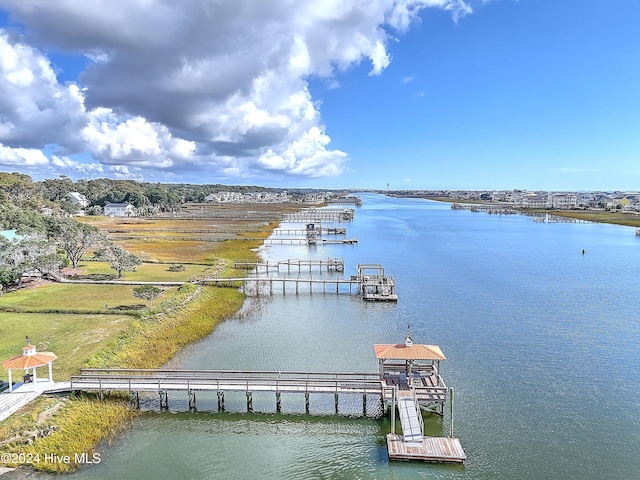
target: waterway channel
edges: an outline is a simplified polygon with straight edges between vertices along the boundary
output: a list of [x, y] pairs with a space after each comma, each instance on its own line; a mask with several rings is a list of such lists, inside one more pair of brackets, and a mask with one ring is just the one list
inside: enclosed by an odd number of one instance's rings
[[[280, 246], [262, 247], [265, 259], [345, 257], [345, 277], [355, 273], [357, 263], [381, 263], [397, 283], [398, 303], [369, 303], [352, 294], [321, 291], [267, 295], [247, 300], [244, 310], [172, 361], [171, 367], [257, 370], [377, 371], [372, 344], [401, 342], [410, 323], [415, 342], [439, 345], [447, 357], [441, 368], [445, 382], [456, 389], [454, 429], [469, 458], [465, 466], [454, 466], [388, 462], [384, 438], [390, 422], [374, 418], [379, 408], [375, 402], [368, 403], [368, 418], [362, 418], [362, 397], [340, 398], [341, 417], [332, 416], [333, 398], [311, 398], [311, 415], [305, 415], [302, 396], [283, 396], [283, 414], [276, 414], [272, 395], [254, 395], [254, 413], [247, 414], [244, 393], [226, 398], [227, 413], [217, 413], [215, 394], [198, 396], [198, 412], [189, 412], [179, 393], [170, 398], [170, 411], [158, 412], [156, 399], [150, 399], [134, 425], [110, 446], [100, 446], [101, 463], [81, 469], [68, 478], [188, 478], [192, 479], [283, 478], [411, 479], [415, 478], [486, 479], [638, 479], [640, 468], [640, 313], [640, 241], [632, 228], [601, 224], [537, 223], [524, 216], [452, 211], [447, 203], [363, 195], [364, 204], [347, 227], [347, 237], [360, 239], [357, 245]], [[447, 435], [450, 417], [425, 416], [427, 435]]]

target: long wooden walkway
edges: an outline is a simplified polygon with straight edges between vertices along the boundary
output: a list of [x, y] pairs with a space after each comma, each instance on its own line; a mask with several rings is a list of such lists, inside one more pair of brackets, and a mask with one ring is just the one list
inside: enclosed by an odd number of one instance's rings
[[302, 273], [303, 270], [311, 272], [316, 269], [320, 271], [335, 272], [344, 272], [344, 258], [328, 258], [327, 260], [317, 259], [308, 259], [304, 260], [298, 259], [291, 259], [268, 262], [260, 262], [246, 259], [240, 260], [234, 260], [234, 268], [239, 269], [246, 269], [265, 270], [268, 274], [270, 269], [279, 272], [286, 269], [287, 273], [290, 273], [292, 269]]
[[249, 392], [254, 391], [304, 393], [357, 393], [382, 395], [382, 384], [378, 374], [370, 373], [254, 371], [216, 370], [163, 370], [159, 369], [147, 370], [123, 369], [83, 369], [80, 376], [71, 376], [69, 391], [82, 391], [86, 390], [97, 391], [123, 390], [130, 391], [152, 391], [167, 390], [182, 391], [197, 390], [220, 391], [238, 391]]

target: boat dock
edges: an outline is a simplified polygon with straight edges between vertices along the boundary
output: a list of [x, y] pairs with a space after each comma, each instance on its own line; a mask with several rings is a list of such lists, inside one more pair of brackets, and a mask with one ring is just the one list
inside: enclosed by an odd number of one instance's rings
[[358, 243], [358, 238], [346, 239], [327, 239], [311, 240], [310, 238], [298, 237], [291, 237], [289, 238], [268, 238], [263, 240], [264, 245], [305, 245], [328, 244], [354, 244]]
[[323, 209], [309, 208], [293, 213], [286, 214], [282, 220], [283, 222], [296, 223], [307, 223], [314, 222], [319, 223], [323, 221], [342, 222], [350, 222], [355, 217], [355, 210], [351, 208], [341, 209]]
[[269, 273], [269, 268], [278, 272], [286, 268], [288, 274], [293, 269], [302, 272], [302, 269], [310, 271], [317, 269], [320, 271], [335, 272], [344, 272], [344, 258], [329, 258], [326, 260], [317, 260], [311, 259], [307, 260], [293, 259], [282, 260], [275, 262], [261, 262], [250, 260], [234, 260], [234, 268], [239, 269], [255, 269], [256, 271], [263, 270]]
[[[374, 350], [379, 362], [379, 372], [385, 387], [386, 402], [391, 404], [391, 431], [387, 436], [387, 447], [389, 460], [418, 461], [441, 463], [465, 463], [466, 457], [458, 439], [453, 436], [453, 390], [446, 386], [440, 374], [440, 362], [447, 359], [437, 345], [414, 344], [409, 330], [403, 344], [374, 345]], [[422, 410], [444, 415], [444, 407], [450, 392], [451, 420], [450, 436], [446, 437], [425, 437]], [[401, 423], [402, 435], [396, 435], [396, 409]]]
[[381, 301], [397, 301], [398, 297], [396, 290], [395, 279], [391, 276], [385, 275], [384, 268], [379, 264], [357, 264], [357, 275], [350, 278], [358, 283], [364, 300]]
[[[281, 393], [304, 395], [305, 414], [310, 414], [310, 394], [332, 394], [334, 399], [335, 414], [339, 414], [339, 395], [360, 395], [362, 399], [362, 415], [367, 417], [367, 404], [374, 395], [380, 405], [376, 415], [391, 414], [391, 431], [387, 436], [388, 455], [390, 460], [413, 460], [448, 463], [464, 463], [466, 456], [458, 440], [453, 435], [453, 389], [448, 389], [440, 375], [440, 362], [446, 359], [438, 346], [414, 344], [408, 334], [404, 344], [373, 345], [379, 364], [379, 373], [220, 370], [138, 369], [82, 369], [80, 375], [73, 376], [66, 382], [43, 381], [41, 389], [33, 384], [16, 385], [13, 392], [0, 394], [0, 420], [4, 418], [42, 393], [53, 394], [96, 392], [103, 398], [108, 392], [127, 392], [133, 406], [140, 407], [140, 393], [157, 393], [160, 409], [169, 409], [169, 392], [187, 393], [189, 410], [197, 409], [197, 396], [216, 393], [218, 411], [225, 411], [225, 394], [232, 392], [244, 393], [246, 397], [246, 411], [253, 412], [253, 392], [270, 392], [274, 394], [277, 413], [282, 413]], [[451, 429], [449, 437], [424, 437], [423, 410], [443, 415], [445, 402], [449, 396], [451, 409]], [[400, 420], [402, 435], [396, 434], [396, 412]]]
[[[347, 279], [322, 275], [321, 277], [313, 277], [313, 275], [292, 277], [286, 276], [259, 276], [222, 278], [212, 277], [204, 278], [200, 283], [207, 285], [213, 285], [234, 288], [240, 287], [244, 293], [249, 293], [249, 287], [255, 287], [250, 291], [256, 295], [267, 291], [270, 295], [274, 294], [274, 287], [281, 286], [282, 295], [287, 293], [287, 285], [294, 285], [296, 294], [300, 293], [300, 286], [308, 286], [308, 292], [313, 293], [313, 286], [321, 286], [323, 294], [327, 292], [327, 286], [335, 286], [335, 293], [341, 293], [340, 286], [347, 285], [350, 293], [361, 293], [363, 300], [376, 301], [398, 301], [398, 296], [396, 292], [395, 280], [390, 276], [384, 274], [384, 268], [379, 264], [357, 264], [358, 274]], [[300, 269], [303, 264], [310, 268], [315, 265], [329, 269], [328, 262], [319, 263], [310, 260], [296, 264], [295, 261], [290, 260], [282, 262], [290, 270], [291, 266], [296, 266]], [[262, 264], [251, 262], [244, 263], [237, 263], [239, 268], [248, 268]], [[340, 267], [344, 270], [344, 261], [340, 264], [334, 259], [337, 272]]]
[[253, 392], [271, 392], [275, 394], [276, 412], [281, 413], [281, 393], [301, 393], [305, 395], [305, 412], [309, 414], [310, 394], [333, 394], [335, 402], [335, 413], [338, 414], [338, 399], [340, 394], [361, 394], [363, 399], [363, 415], [366, 416], [367, 395], [377, 395], [382, 399], [382, 386], [379, 376], [373, 373], [327, 372], [258, 371], [208, 370], [166, 370], [158, 369], [146, 370], [124, 369], [81, 369], [81, 375], [71, 377], [70, 382], [54, 385], [48, 392], [53, 393], [88, 391], [98, 392], [102, 397], [105, 392], [118, 391], [125, 391], [129, 393], [131, 401], [139, 406], [139, 392], [151, 392], [159, 394], [160, 408], [168, 408], [168, 392], [187, 392], [189, 399], [189, 408], [196, 409], [196, 393], [215, 392], [218, 400], [218, 411], [225, 411], [224, 394], [230, 392], [242, 392], [246, 394], [248, 412], [253, 411]]
[[359, 207], [362, 206], [362, 201], [361, 197], [357, 196], [342, 196], [330, 200], [326, 203], [331, 204], [354, 205]]
[[[319, 235], [323, 234], [336, 235], [346, 235], [346, 227], [325, 227], [321, 226], [318, 227]], [[276, 228], [272, 233], [272, 235], [307, 235], [307, 229], [294, 229], [280, 228]]]

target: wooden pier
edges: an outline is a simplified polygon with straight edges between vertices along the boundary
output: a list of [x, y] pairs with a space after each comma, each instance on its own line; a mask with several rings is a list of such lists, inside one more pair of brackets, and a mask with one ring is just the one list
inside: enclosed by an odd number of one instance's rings
[[243, 277], [221, 278], [206, 278], [199, 283], [207, 285], [225, 286], [234, 288], [240, 287], [244, 293], [249, 293], [249, 286], [255, 286], [253, 293], [258, 294], [263, 293], [268, 288], [268, 293], [272, 295], [277, 291], [281, 291], [283, 295], [287, 293], [287, 285], [295, 286], [295, 295], [307, 289], [309, 293], [313, 293], [313, 286], [321, 286], [323, 294], [327, 292], [327, 286], [335, 287], [335, 293], [342, 293], [340, 286], [344, 285], [349, 287], [348, 293], [360, 292], [358, 280], [327, 277], [323, 275], [320, 277], [304, 277], [299, 275], [295, 277], [282, 276], [276, 277], [272, 276], [264, 277]]
[[244, 392], [247, 400], [247, 411], [253, 411], [253, 392], [271, 392], [275, 393], [276, 411], [281, 413], [281, 393], [300, 393], [305, 395], [305, 412], [309, 414], [310, 402], [310, 394], [334, 394], [335, 413], [339, 414], [339, 394], [361, 394], [363, 403], [363, 417], [367, 414], [367, 395], [378, 395], [382, 401], [382, 384], [378, 375], [373, 373], [326, 372], [248, 371], [220, 370], [170, 370], [154, 369], [150, 370], [120, 369], [81, 369], [81, 375], [71, 377], [70, 382], [52, 387], [47, 393], [65, 392], [94, 391], [103, 396], [105, 392], [120, 391], [128, 391], [131, 401], [139, 406], [139, 392], [151, 392], [159, 394], [160, 408], [168, 408], [168, 392], [187, 392], [190, 409], [196, 409], [196, 392], [215, 392], [218, 402], [218, 411], [225, 411], [224, 394], [230, 392]]
[[[306, 235], [307, 231], [306, 229], [294, 229], [280, 228], [276, 228], [272, 233], [272, 235]], [[320, 226], [318, 230], [320, 235], [324, 234], [335, 235], [346, 235], [346, 227], [324, 227]]]
[[[282, 295], [287, 293], [287, 284], [295, 286], [295, 294], [300, 293], [300, 286], [308, 286], [308, 292], [312, 294], [314, 285], [321, 285], [323, 294], [327, 292], [327, 286], [335, 286], [335, 292], [340, 294], [340, 285], [347, 285], [350, 293], [356, 292], [361, 294], [364, 300], [375, 301], [398, 301], [393, 277], [385, 275], [383, 267], [379, 264], [358, 264], [358, 275], [353, 275], [348, 279], [324, 276], [316, 277], [311, 276], [305, 277], [299, 275], [295, 277], [283, 276], [272, 276], [262, 277], [258, 275], [249, 277], [234, 277], [226, 278], [208, 277], [199, 282], [206, 285], [212, 285], [235, 288], [240, 287], [244, 293], [249, 293], [249, 287], [254, 286], [253, 292], [257, 295], [263, 292], [267, 287], [270, 295], [274, 294], [275, 288], [281, 286]], [[236, 263], [236, 267], [247, 268], [263, 264], [257, 262]], [[309, 260], [304, 262], [311, 268], [314, 261]], [[290, 269], [292, 264], [290, 259], [287, 267]], [[343, 261], [340, 268], [344, 269]], [[329, 268], [325, 262], [324, 267]]]
[[268, 274], [270, 269], [279, 272], [286, 269], [287, 273], [291, 272], [292, 268], [300, 273], [303, 270], [311, 272], [315, 270], [330, 272], [344, 272], [344, 258], [329, 258], [325, 260], [306, 259], [308, 260], [292, 259], [282, 260], [275, 262], [259, 262], [251, 260], [234, 260], [234, 268], [239, 269], [254, 269], [257, 271], [264, 270]]
[[[417, 461], [447, 463], [464, 463], [467, 458], [458, 439], [453, 436], [453, 389], [447, 389], [440, 375], [440, 361], [446, 359], [438, 346], [414, 344], [408, 332], [404, 344], [373, 345], [379, 364], [379, 373], [272, 371], [147, 369], [82, 369], [80, 375], [72, 376], [68, 382], [48, 382], [42, 393], [60, 393], [89, 391], [97, 392], [102, 399], [107, 392], [127, 392], [132, 405], [140, 407], [140, 393], [154, 393], [158, 395], [160, 410], [169, 409], [169, 392], [182, 392], [188, 395], [189, 410], [197, 409], [197, 396], [216, 393], [218, 411], [225, 411], [225, 393], [239, 392], [245, 394], [247, 412], [253, 412], [253, 392], [270, 392], [274, 394], [277, 414], [282, 412], [281, 393], [296, 393], [304, 395], [305, 413], [310, 414], [310, 394], [332, 394], [334, 398], [335, 414], [339, 414], [339, 395], [362, 395], [362, 415], [367, 416], [368, 397], [377, 396], [381, 406], [377, 414], [391, 413], [391, 431], [387, 436], [388, 455], [391, 460]], [[450, 433], [448, 437], [425, 437], [422, 412], [435, 404], [442, 407], [430, 410], [443, 415], [443, 407], [448, 397], [451, 409]], [[22, 397], [0, 394], [1, 409], [10, 414], [9, 405], [19, 400], [22, 404]], [[396, 412], [400, 420], [403, 435], [396, 435]], [[26, 403], [41, 392], [33, 392]]]
[[332, 204], [353, 205], [359, 206], [358, 207], [362, 206], [362, 201], [361, 197], [357, 196], [342, 196], [330, 200], [326, 203]]
[[375, 301], [397, 301], [398, 297], [396, 290], [395, 279], [391, 276], [385, 275], [383, 266], [379, 264], [357, 264], [357, 275], [350, 278], [357, 281], [360, 287], [363, 299]]
[[[391, 404], [391, 432], [387, 436], [388, 455], [390, 460], [419, 461], [445, 463], [465, 463], [466, 457], [458, 439], [453, 436], [453, 389], [448, 389], [440, 375], [440, 362], [447, 359], [437, 345], [414, 344], [409, 331], [403, 344], [374, 345], [374, 350], [379, 362], [379, 370], [384, 386], [385, 403]], [[444, 406], [450, 390], [451, 422], [450, 436], [446, 437], [424, 437], [424, 429], [422, 411], [427, 410], [444, 416]], [[402, 429], [401, 437], [395, 433], [396, 407], [398, 412]]]
[[451, 209], [456, 210], [465, 210], [473, 212], [484, 212], [490, 214], [516, 214], [520, 212], [513, 207], [509, 205], [495, 204], [469, 204], [451, 203]]
[[298, 212], [286, 214], [283, 218], [283, 222], [296, 223], [307, 223], [314, 222], [319, 223], [323, 221], [344, 222], [350, 222], [355, 216], [355, 209], [322, 209], [310, 208]]
[[319, 239], [311, 242], [309, 238], [301, 237], [292, 237], [288, 238], [270, 238], [264, 239], [264, 245], [305, 245], [328, 244], [354, 244], [358, 243], [358, 238], [344, 239]]

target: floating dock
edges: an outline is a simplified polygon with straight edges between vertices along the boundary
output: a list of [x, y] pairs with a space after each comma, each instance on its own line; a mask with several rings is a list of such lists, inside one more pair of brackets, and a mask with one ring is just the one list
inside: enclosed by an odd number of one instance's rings
[[446, 437], [423, 437], [419, 444], [405, 442], [402, 436], [388, 433], [387, 438], [388, 457], [393, 460], [406, 461], [421, 461], [435, 463], [450, 463], [463, 464], [466, 459], [466, 455], [460, 443], [459, 439]]

